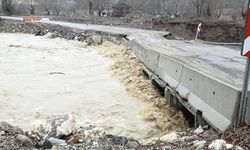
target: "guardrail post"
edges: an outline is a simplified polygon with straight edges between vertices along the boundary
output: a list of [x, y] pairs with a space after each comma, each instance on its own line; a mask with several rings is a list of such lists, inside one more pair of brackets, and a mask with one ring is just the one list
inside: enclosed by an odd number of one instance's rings
[[238, 117], [237, 122], [237, 126], [245, 122], [246, 110], [247, 106], [248, 94], [248, 86], [249, 82], [250, 66], [250, 58], [247, 58], [247, 60], [245, 68], [245, 72], [243, 84], [243, 90], [242, 90], [240, 102], [239, 109]]

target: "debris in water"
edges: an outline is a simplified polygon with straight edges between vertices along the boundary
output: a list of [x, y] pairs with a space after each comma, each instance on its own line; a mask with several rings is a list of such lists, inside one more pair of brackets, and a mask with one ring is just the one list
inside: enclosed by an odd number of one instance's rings
[[51, 72], [49, 73], [50, 75], [59, 74], [64, 75], [66, 73], [60, 72]]
[[125, 47], [120, 45], [116, 45], [110, 42], [105, 42], [97, 49], [100, 49], [99, 53], [104, 56], [111, 57], [114, 61], [112, 68], [112, 74], [116, 77], [121, 80], [121, 82], [125, 85], [127, 90], [130, 95], [144, 101], [149, 103], [148, 107], [147, 107], [140, 113], [145, 120], [153, 122], [157, 128], [159, 128], [163, 132], [167, 131], [180, 130], [184, 129], [188, 127], [187, 122], [183, 116], [182, 112], [179, 112], [169, 106], [166, 101], [156, 90], [151, 83], [151, 81], [145, 78], [142, 71], [143, 65], [133, 56], [133, 52]]
[[200, 126], [193, 132], [198, 135], [204, 132], [203, 128]]
[[51, 143], [51, 145], [66, 145], [66, 141], [64, 140], [63, 140], [56, 138], [50, 137], [52, 138], [48, 138], [47, 141]]

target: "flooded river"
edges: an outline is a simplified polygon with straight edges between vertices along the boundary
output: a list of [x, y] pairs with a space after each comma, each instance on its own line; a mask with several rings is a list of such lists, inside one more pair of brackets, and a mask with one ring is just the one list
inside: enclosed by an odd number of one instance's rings
[[[87, 47], [82, 43], [75, 41], [68, 41], [61, 39], [51, 39], [44, 37], [36, 37], [32, 35], [24, 34], [10, 34], [0, 33], [1, 42], [0, 47], [0, 84], [0, 120], [22, 127], [25, 131], [34, 127], [53, 114], [71, 114], [76, 118], [76, 122], [81, 126], [92, 125], [103, 127], [108, 133], [130, 137], [142, 141], [162, 135], [161, 130], [151, 122], [144, 119], [140, 113], [146, 106], [145, 102], [140, 101], [136, 98], [129, 95], [124, 85], [118, 79], [111, 76], [111, 65], [113, 62], [111, 58], [105, 57], [99, 54], [101, 47]], [[160, 116], [155, 111], [150, 116]]]
[[76, 118], [78, 124], [83, 125], [95, 125], [104, 127], [110, 133], [133, 137], [139, 139], [143, 139], [149, 135], [146, 134], [154, 129], [154, 125], [144, 121], [139, 115], [140, 110], [144, 107], [143, 103], [128, 95], [125, 89], [118, 80], [110, 76], [109, 72], [112, 59], [101, 57], [96, 50], [91, 48], [80, 48], [84, 44], [73, 41], [68, 41], [60, 39], [48, 39], [44, 37], [34, 37], [33, 35], [19, 34], [0, 34], [0, 35], [1, 42], [0, 49], [0, 80], [1, 84], [0, 91], [0, 119], [21, 127], [27, 130], [36, 125], [40, 120], [44, 120], [48, 116], [54, 114], [69, 113], [73, 114]]

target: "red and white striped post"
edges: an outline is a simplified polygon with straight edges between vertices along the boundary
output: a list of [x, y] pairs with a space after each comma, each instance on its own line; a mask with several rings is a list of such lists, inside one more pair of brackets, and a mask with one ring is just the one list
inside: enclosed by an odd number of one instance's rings
[[245, 72], [243, 84], [243, 88], [242, 90], [239, 108], [238, 116], [236, 124], [237, 126], [244, 123], [245, 121], [246, 112], [247, 108], [247, 101], [249, 101], [248, 96], [248, 86], [249, 82], [250, 68], [250, 0], [249, 0], [248, 5], [247, 15], [246, 20], [245, 31], [245, 35], [242, 48], [241, 55], [247, 57], [247, 60], [245, 68]]
[[250, 55], [250, 4], [249, 2], [246, 18], [245, 33], [243, 44], [242, 50], [241, 54], [244, 56], [248, 57], [249, 59]]

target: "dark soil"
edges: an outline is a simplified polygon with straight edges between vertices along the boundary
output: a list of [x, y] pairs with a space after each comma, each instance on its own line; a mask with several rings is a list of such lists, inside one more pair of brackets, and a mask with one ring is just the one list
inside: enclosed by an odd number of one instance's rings
[[[241, 42], [243, 37], [244, 29], [241, 25], [230, 22], [203, 22], [200, 34], [198, 38], [202, 40], [214, 42], [236, 43], [237, 43]], [[181, 22], [167, 21], [167, 22], [160, 24], [156, 24], [159, 25], [161, 29], [162, 28], [168, 28], [171, 33], [177, 37], [180, 38], [187, 40], [191, 40], [195, 38], [197, 27], [200, 22]]]
[[[198, 38], [201, 40], [213, 42], [234, 43], [241, 43], [243, 38], [244, 32], [244, 25], [239, 23], [231, 22], [227, 21], [213, 21], [201, 19], [197, 20], [174, 20], [167, 18], [156, 18], [148, 16], [141, 17], [141, 16], [136, 14], [134, 15], [132, 14], [122, 18], [106, 17], [96, 17], [94, 18], [89, 16], [85, 18], [60, 16], [50, 17], [53, 20], [60, 20], [72, 22], [91, 24], [109, 25], [131, 27], [145, 29], [166, 31], [170, 32], [172, 36], [165, 37], [170, 40], [174, 39], [193, 40], [195, 37], [198, 24], [202, 23], [201, 31]], [[24, 24], [19, 23], [19, 28], [16, 29], [12, 26], [17, 26], [12, 24], [11, 25], [7, 32], [16, 32], [20, 29], [24, 31], [22, 28]], [[45, 25], [48, 27], [55, 27], [55, 25]], [[38, 29], [37, 28], [36, 25], [33, 25], [36, 29], [34, 32]], [[2, 28], [0, 23], [0, 29]]]
[[237, 128], [234, 128], [230, 129], [224, 133], [222, 135], [221, 133], [221, 138], [226, 140], [226, 141], [235, 145], [238, 145], [242, 147], [243, 148], [247, 149], [248, 148], [249, 150], [250, 146], [250, 125], [246, 125], [248, 124], [244, 125], [243, 125]]
[[214, 42], [234, 43], [238, 43], [242, 42], [243, 37], [244, 33], [244, 25], [242, 24], [230, 21], [213, 21], [201, 19], [197, 20], [178, 20], [178, 21], [167, 18], [156, 18], [147, 16], [141, 17], [140, 15], [132, 14], [122, 18], [106, 17], [100, 17], [90, 18], [92, 17], [85, 18], [59, 17], [52, 17], [52, 19], [57, 20], [61, 20], [73, 22], [92, 24], [110, 25], [130, 27], [155, 30], [168, 31], [174, 36], [169, 39], [176, 39], [193, 40], [195, 37], [198, 24], [202, 22], [202, 29], [198, 39], [202, 40]]

